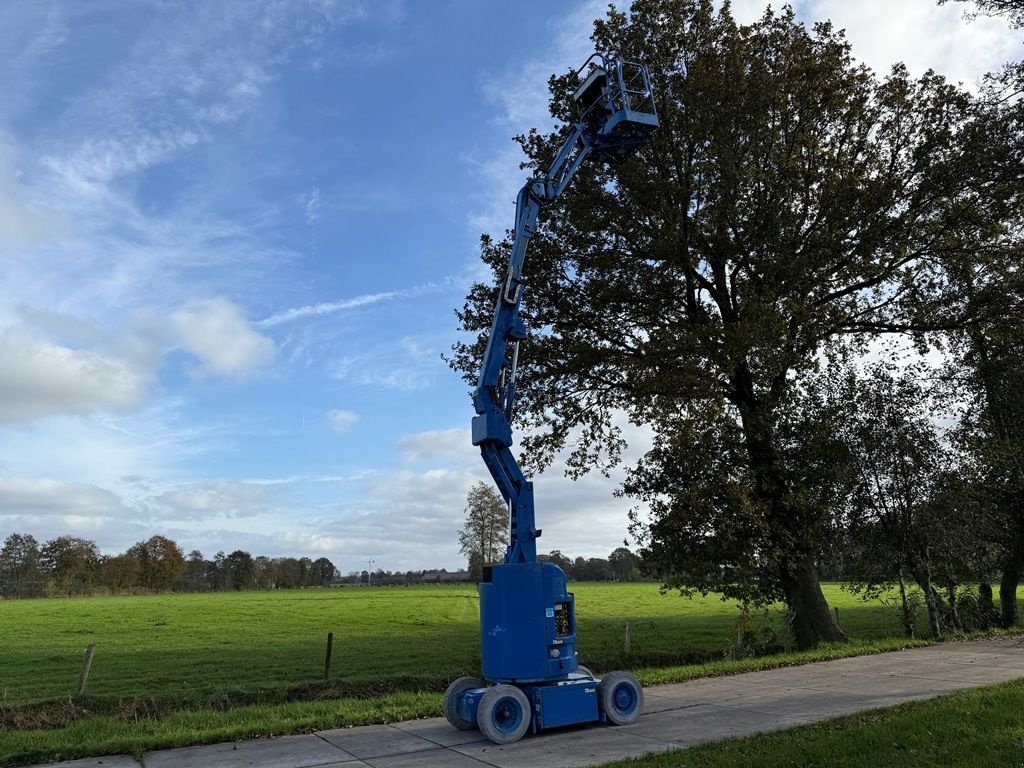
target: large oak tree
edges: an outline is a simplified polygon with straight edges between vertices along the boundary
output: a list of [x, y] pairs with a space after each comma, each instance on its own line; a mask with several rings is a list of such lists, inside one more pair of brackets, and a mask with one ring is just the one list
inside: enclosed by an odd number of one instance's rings
[[[820, 589], [816, 565], [829, 554], [835, 517], [829, 498], [842, 487], [828, 415], [814, 412], [801, 397], [801, 380], [831, 355], [850, 354], [881, 333], [923, 334], [964, 325], [972, 310], [956, 294], [949, 270], [979, 258], [1001, 221], [1016, 214], [1016, 201], [995, 194], [987, 167], [974, 153], [976, 104], [971, 96], [931, 72], [913, 80], [902, 66], [882, 77], [855, 62], [846, 39], [826, 22], [807, 29], [788, 8], [743, 27], [708, 0], [636, 0], [628, 14], [613, 10], [595, 24], [594, 47], [644, 62], [650, 68], [661, 122], [652, 144], [618, 166], [586, 165], [566, 194], [546, 210], [528, 255], [524, 318], [531, 331], [520, 374], [520, 427], [527, 431], [523, 453], [528, 467], [541, 468], [567, 446], [571, 473], [617, 461], [622, 450], [621, 415], [654, 428], [654, 447], [631, 472], [624, 490], [644, 502], [651, 516], [638, 520], [645, 557], [673, 587], [723, 590], [747, 601], [785, 600], [800, 647], [842, 638]], [[495, 293], [492, 286], [476, 285], [459, 315], [462, 329], [482, 335], [455, 348], [452, 363], [471, 379], [483, 349]], [[534, 168], [545, 168], [561, 138], [533, 133], [520, 140]], [[551, 79], [553, 116], [571, 122], [568, 96], [578, 83], [570, 74]], [[505, 271], [510, 241], [483, 240], [482, 255], [497, 277]]]

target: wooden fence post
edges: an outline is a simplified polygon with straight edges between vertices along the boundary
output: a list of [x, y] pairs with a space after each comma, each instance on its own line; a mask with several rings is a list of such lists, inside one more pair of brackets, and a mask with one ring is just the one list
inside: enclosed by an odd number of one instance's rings
[[627, 621], [625, 625], [624, 644], [624, 655], [629, 656], [631, 648], [631, 624]]
[[838, 606], [834, 606], [835, 624], [836, 622], [837, 627], [841, 627], [840, 622], [840, 610]]
[[333, 632], [329, 632], [327, 636], [327, 641], [325, 658], [324, 669], [324, 679], [327, 680], [330, 674], [330, 668], [332, 656], [333, 644]]
[[94, 655], [95, 645], [91, 643], [87, 647], [81, 669], [77, 696], [81, 696], [85, 691]]

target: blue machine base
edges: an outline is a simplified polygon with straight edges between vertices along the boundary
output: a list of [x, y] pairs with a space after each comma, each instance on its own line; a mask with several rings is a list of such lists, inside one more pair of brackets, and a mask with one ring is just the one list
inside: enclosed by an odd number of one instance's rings
[[[604, 713], [600, 711], [598, 696], [598, 680], [587, 675], [573, 673], [566, 680], [554, 682], [521, 684], [516, 686], [526, 694], [531, 706], [531, 732], [535, 733], [545, 729], [592, 722], [602, 722], [606, 719]], [[457, 707], [459, 716], [468, 722], [477, 723], [477, 711], [479, 703], [487, 688], [476, 688], [465, 692], [458, 700]]]

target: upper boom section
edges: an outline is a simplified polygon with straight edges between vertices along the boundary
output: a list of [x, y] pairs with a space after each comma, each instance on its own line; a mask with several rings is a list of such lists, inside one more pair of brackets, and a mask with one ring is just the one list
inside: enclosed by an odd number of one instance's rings
[[510, 509], [510, 543], [505, 562], [533, 562], [537, 559], [535, 539], [541, 534], [534, 526], [532, 486], [524, 477], [509, 449], [519, 343], [527, 337], [519, 312], [525, 281], [522, 274], [528, 242], [534, 233], [540, 210], [563, 192], [584, 160], [592, 153], [605, 160], [619, 160], [649, 139], [658, 122], [648, 71], [639, 63], [593, 54], [577, 72], [582, 80], [573, 97], [579, 119], [571, 128], [546, 173], [527, 182], [518, 195], [515, 230], [507, 276], [499, 289], [494, 318], [473, 400], [476, 413], [472, 425], [473, 445], [479, 445], [485, 462]]

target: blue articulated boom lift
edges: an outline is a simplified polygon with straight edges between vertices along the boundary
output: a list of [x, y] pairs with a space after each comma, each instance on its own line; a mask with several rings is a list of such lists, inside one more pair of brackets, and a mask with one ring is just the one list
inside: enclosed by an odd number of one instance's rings
[[480, 593], [483, 680], [466, 676], [451, 683], [444, 696], [444, 712], [451, 725], [464, 730], [476, 727], [495, 744], [515, 743], [528, 731], [598, 721], [626, 724], [637, 720], [643, 708], [643, 691], [635, 677], [625, 672], [613, 672], [599, 679], [577, 661], [574, 598], [567, 590], [565, 573], [551, 562], [538, 562], [532, 482], [526, 480], [512, 453], [511, 425], [519, 347], [527, 334], [519, 313], [525, 281], [522, 273], [527, 247], [542, 207], [558, 198], [587, 157], [611, 162], [622, 158], [649, 139], [658, 122], [648, 71], [639, 63], [594, 53], [577, 72], [582, 81], [573, 97], [579, 115], [547, 172], [527, 182], [518, 195], [514, 239], [507, 276], [499, 289], [493, 323], [473, 400], [472, 438], [510, 510], [510, 541], [503, 564], [485, 568]]

